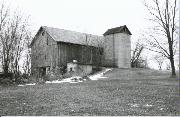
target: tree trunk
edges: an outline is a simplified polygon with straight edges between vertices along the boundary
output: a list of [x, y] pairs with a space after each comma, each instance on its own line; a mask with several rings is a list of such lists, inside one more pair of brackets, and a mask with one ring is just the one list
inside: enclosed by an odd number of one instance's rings
[[162, 65], [159, 65], [159, 70], [162, 70], [162, 66], [161, 68]]
[[8, 74], [8, 68], [9, 68], [6, 62], [5, 62], [4, 66], [3, 70], [4, 68], [4, 74]]
[[171, 68], [172, 72], [172, 76], [176, 76], [175, 68], [174, 61], [174, 57], [170, 57]]
[[[8, 65], [8, 61], [7, 58], [5, 58], [5, 56], [4, 56], [4, 60], [3, 60], [3, 70], [6, 75], [9, 72], [9, 65]], [[5, 55], [5, 54], [4, 54]]]
[[172, 77], [176, 76], [175, 68], [174, 61], [173, 47], [173, 43], [172, 45], [173, 41], [172, 43], [170, 35], [168, 32], [167, 34], [169, 46], [169, 50], [170, 56], [169, 57], [171, 65], [172, 75], [171, 73]]

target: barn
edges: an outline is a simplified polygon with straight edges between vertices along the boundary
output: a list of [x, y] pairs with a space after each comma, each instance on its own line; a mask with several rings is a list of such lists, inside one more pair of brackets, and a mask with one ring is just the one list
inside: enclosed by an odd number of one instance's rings
[[84, 65], [97, 66], [107, 66], [123, 68], [129, 68], [130, 66], [130, 41], [131, 33], [126, 26], [126, 25], [118, 27], [109, 29], [105, 32], [103, 36], [99, 36], [90, 34], [83, 33], [67, 30], [56, 28], [49, 27], [45, 26], [41, 26], [37, 33], [33, 39], [30, 45], [31, 49], [31, 71], [32, 75], [36, 77], [40, 77], [45, 75], [50, 71], [55, 69], [57, 70], [58, 69], [60, 73], [64, 67], [65, 68], [66, 68], [68, 63], [73, 62], [73, 60], [76, 60], [78, 64]]

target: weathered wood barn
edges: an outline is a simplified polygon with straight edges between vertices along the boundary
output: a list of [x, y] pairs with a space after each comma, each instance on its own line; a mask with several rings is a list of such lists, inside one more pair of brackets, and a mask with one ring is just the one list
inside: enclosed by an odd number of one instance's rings
[[94, 65], [101, 64], [99, 60], [101, 59], [101, 55], [103, 55], [103, 51], [102, 46], [103, 38], [104, 37], [87, 34], [72, 31], [54, 28], [43, 26], [42, 26], [37, 33], [32, 42], [30, 46], [31, 46], [31, 69], [32, 75], [36, 75], [40, 76], [45, 75], [47, 71], [58, 68], [65, 68], [68, 62], [72, 62], [73, 60], [77, 60], [79, 64], [89, 64]]
[[130, 37], [131, 33], [126, 26], [117, 27], [117, 28], [108, 29], [104, 34], [104, 36], [99, 36], [72, 31], [61, 29], [43, 26], [41, 26], [31, 43], [30, 45], [31, 49], [31, 69], [32, 75], [38, 76], [42, 76], [46, 74], [46, 72], [47, 72], [53, 69], [60, 69], [66, 67], [68, 62], [72, 62], [73, 60], [77, 60], [79, 65], [80, 64], [86, 64], [94, 66], [98, 65], [105, 66], [110, 66], [126, 68], [130, 67]]

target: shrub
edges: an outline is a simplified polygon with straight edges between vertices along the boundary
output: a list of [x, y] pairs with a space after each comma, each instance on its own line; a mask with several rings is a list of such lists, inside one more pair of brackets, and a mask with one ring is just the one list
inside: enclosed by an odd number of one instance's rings
[[18, 84], [22, 84], [30, 82], [29, 81], [29, 76], [26, 74], [18, 74], [8, 73], [6, 74], [1, 74], [0, 77], [0, 83], [3, 85], [7, 85]]
[[2, 80], [1, 78], [0, 84], [3, 85], [12, 85], [13, 83], [13, 81], [9, 78], [3, 78]]

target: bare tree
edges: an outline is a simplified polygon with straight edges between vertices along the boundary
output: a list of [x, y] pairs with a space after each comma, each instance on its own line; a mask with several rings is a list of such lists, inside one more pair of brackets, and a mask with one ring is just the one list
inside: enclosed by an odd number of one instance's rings
[[158, 64], [159, 71], [160, 70], [162, 70], [162, 66], [165, 59], [164, 57], [157, 55], [153, 57], [155, 58], [154, 59]]
[[166, 63], [166, 70], [170, 70], [171, 68], [170, 64], [168, 63]]
[[137, 41], [136, 46], [134, 50], [132, 50], [132, 54], [131, 63], [131, 67], [137, 67], [141, 65], [139, 65], [142, 61], [141, 55], [144, 48], [144, 46], [143, 45], [139, 43], [139, 39], [138, 42]]
[[20, 72], [20, 67], [19, 62], [23, 51], [25, 46], [25, 42], [27, 38], [27, 32], [30, 30], [27, 30], [28, 24], [28, 23], [27, 19], [23, 18], [23, 16], [15, 12], [13, 16], [11, 14], [10, 16], [10, 11], [8, 8], [7, 9], [3, 3], [0, 8], [0, 42], [2, 46], [2, 48], [0, 48], [2, 51], [2, 61], [3, 69], [5, 74], [10, 72], [15, 74], [19, 74]]
[[1, 50], [2, 54], [1, 60], [2, 58], [1, 62], [2, 60], [3, 71], [6, 73], [8, 73], [8, 69], [9, 63], [8, 61], [9, 57], [8, 59], [9, 55], [9, 51], [7, 50], [9, 50], [7, 46], [7, 41], [4, 40], [3, 31], [6, 24], [9, 11], [10, 10], [6, 9], [4, 4], [3, 3], [0, 7], [0, 36], [1, 42], [2, 48], [1, 46], [2, 52]]
[[96, 48], [96, 55], [98, 60], [96, 61], [98, 61], [97, 66], [97, 68], [102, 67], [104, 63], [103, 59], [104, 57], [104, 53], [105, 55], [103, 48], [105, 48], [104, 40], [100, 37], [97, 37], [96, 42], [97, 47]]
[[25, 55], [23, 63], [23, 68], [24, 74], [28, 75], [29, 77], [31, 73], [31, 49], [29, 47], [30, 43], [32, 39], [31, 34], [27, 34], [24, 44], [25, 44]]
[[[89, 62], [89, 63], [93, 63], [94, 62], [97, 68], [101, 66], [102, 66], [103, 58], [103, 53], [104, 55], [103, 50], [104, 42], [101, 38], [97, 36], [89, 35], [85, 34], [86, 38], [85, 36], [86, 41], [86, 45], [87, 45], [85, 49], [82, 50], [87, 54], [91, 56], [87, 57], [87, 58]], [[87, 53], [89, 52], [92, 54]], [[93, 46], [94, 44], [94, 48]]]
[[7, 27], [9, 31], [10, 30], [12, 31], [7, 35], [11, 35], [10, 41], [11, 40], [13, 40], [11, 49], [11, 56], [10, 54], [11, 60], [10, 59], [11, 63], [10, 61], [11, 65], [11, 72], [14, 72], [12, 73], [18, 74], [20, 71], [19, 67], [20, 69], [19, 63], [22, 53], [25, 48], [24, 47], [26, 46], [24, 46], [26, 39], [25, 41], [26, 37], [25, 39], [26, 33], [26, 23], [23, 21], [22, 23], [22, 18], [20, 16], [16, 15], [14, 19], [10, 22], [12, 22], [10, 27]]
[[152, 21], [155, 26], [152, 27], [152, 34], [148, 35], [144, 35], [148, 42], [146, 46], [145, 45], [146, 49], [159, 53], [161, 56], [165, 57], [170, 60], [172, 72], [172, 76], [174, 76], [176, 75], [175, 70], [174, 60], [174, 56], [177, 50], [178, 33], [177, 20], [178, 22], [177, 15], [177, 0], [156, 0], [152, 0], [152, 3], [147, 3], [145, 0], [145, 5], [151, 16], [152, 17], [148, 20]]

